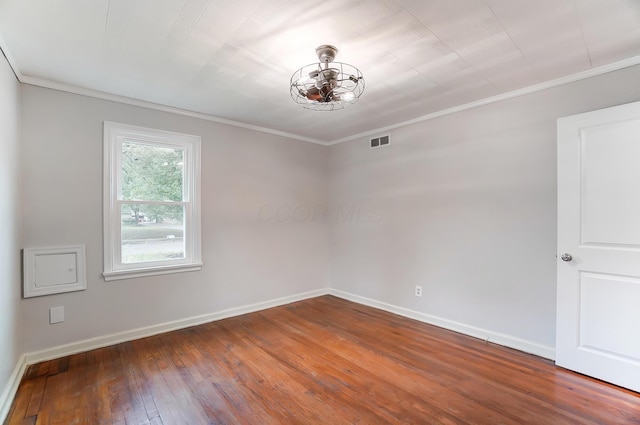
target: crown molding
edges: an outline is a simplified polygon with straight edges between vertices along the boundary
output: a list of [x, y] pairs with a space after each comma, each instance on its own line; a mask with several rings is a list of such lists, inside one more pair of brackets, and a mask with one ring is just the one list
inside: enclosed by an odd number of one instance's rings
[[446, 109], [427, 114], [413, 119], [349, 136], [326, 143], [329, 146], [365, 137], [387, 132], [391, 130], [448, 115], [470, 109], [529, 94], [590, 78], [626, 68], [640, 64], [640, 55], [619, 61], [593, 68], [573, 74], [508, 92]]
[[26, 84], [75, 94], [140, 107], [204, 120], [260, 132], [320, 145], [327, 145], [327, 143], [319, 140], [268, 128], [228, 119], [222, 118], [208, 114], [187, 110], [128, 97], [99, 91], [31, 77], [17, 74], [20, 82]]
[[20, 73], [18, 69], [14, 58], [10, 53], [5, 41], [0, 33], [0, 52], [6, 59], [15, 76], [18, 81], [20, 81]]
[[427, 114], [408, 120], [327, 142], [321, 140], [228, 119], [218, 117], [211, 115], [127, 97], [50, 81], [22, 75], [4, 40], [0, 33], [0, 49], [6, 58], [17, 79], [22, 83], [119, 103], [176, 114], [269, 134], [324, 146], [330, 146], [396, 129], [474, 108], [533, 93], [594, 77], [640, 64], [640, 55], [618, 61], [548, 81], [543, 82], [497, 95]]

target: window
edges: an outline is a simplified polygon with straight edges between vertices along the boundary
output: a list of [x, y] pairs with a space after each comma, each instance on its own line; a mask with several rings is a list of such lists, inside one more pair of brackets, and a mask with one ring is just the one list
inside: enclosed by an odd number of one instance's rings
[[109, 122], [104, 122], [104, 277], [106, 281], [142, 276], [198, 270], [202, 267], [200, 248], [200, 137]]

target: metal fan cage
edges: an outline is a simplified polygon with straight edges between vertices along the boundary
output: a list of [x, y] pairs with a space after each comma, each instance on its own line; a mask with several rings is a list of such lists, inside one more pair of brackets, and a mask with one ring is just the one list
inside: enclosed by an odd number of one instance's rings
[[339, 62], [331, 62], [329, 63], [317, 63], [306, 65], [295, 72], [291, 78], [290, 85], [290, 93], [293, 100], [305, 108], [320, 111], [327, 111], [343, 109], [352, 104], [356, 103], [364, 91], [365, 83], [362, 73], [355, 66]]

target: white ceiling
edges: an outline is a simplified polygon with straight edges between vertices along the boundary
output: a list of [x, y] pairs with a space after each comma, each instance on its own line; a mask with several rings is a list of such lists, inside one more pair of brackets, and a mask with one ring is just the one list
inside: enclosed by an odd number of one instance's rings
[[[640, 63], [640, 0], [175, 0], [0, 0], [0, 44], [21, 82], [85, 92], [93, 90], [187, 110], [294, 135], [303, 140], [325, 143], [344, 139], [501, 94], [580, 73], [598, 72]], [[320, 112], [303, 109], [290, 99], [288, 83], [295, 69], [316, 61], [315, 47], [333, 43], [340, 51], [336, 60], [357, 66], [364, 74], [367, 87], [359, 102], [343, 111]]]

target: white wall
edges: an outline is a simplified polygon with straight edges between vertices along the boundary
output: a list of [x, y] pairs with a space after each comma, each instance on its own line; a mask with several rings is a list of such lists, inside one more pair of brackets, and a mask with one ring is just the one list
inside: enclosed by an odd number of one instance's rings
[[[391, 146], [370, 151], [367, 140], [356, 140], [327, 148], [215, 123], [26, 85], [21, 88], [23, 247], [36, 247], [82, 243], [87, 245], [88, 290], [24, 300], [24, 351], [30, 352], [122, 331], [205, 314], [327, 287], [495, 334], [502, 334], [553, 350], [555, 338], [556, 191], [555, 128], [558, 117], [640, 99], [640, 66], [393, 130]], [[205, 267], [199, 272], [104, 283], [102, 277], [102, 122], [107, 120], [203, 136], [203, 248]], [[65, 305], [66, 322], [48, 325], [48, 308]], [[413, 297], [414, 285], [423, 285], [424, 297]]]
[[[326, 147], [206, 121], [27, 85], [22, 85], [22, 139], [24, 156], [20, 167], [23, 179], [24, 247], [41, 247], [81, 243], [86, 244], [88, 290], [24, 300], [25, 351], [30, 352], [104, 335], [220, 311], [327, 287], [328, 233], [326, 223], [318, 220], [275, 218], [270, 211], [282, 205], [326, 205]], [[202, 136], [202, 211], [204, 267], [202, 271], [104, 283], [102, 276], [102, 124], [106, 120]], [[48, 325], [49, 307], [65, 306], [66, 322]]]
[[[367, 138], [331, 146], [329, 162], [330, 187], [329, 196], [332, 211], [343, 211], [332, 220], [330, 243], [331, 252], [330, 285], [335, 289], [437, 318], [526, 341], [552, 350], [555, 345], [556, 243], [556, 121], [559, 117], [629, 102], [640, 99], [640, 67], [636, 67], [392, 130], [392, 146], [370, 150]], [[423, 285], [423, 298], [414, 297], [414, 285]], [[343, 212], [361, 206], [359, 215], [348, 216]]]
[[[20, 298], [21, 294], [20, 265], [19, 175], [18, 168], [19, 146], [19, 107], [20, 99], [19, 84], [5, 58], [0, 51], [0, 222], [2, 226], [0, 243], [0, 395], [9, 388], [11, 375], [22, 352], [21, 333]], [[2, 402], [4, 398], [0, 398], [0, 410], [3, 410]]]

